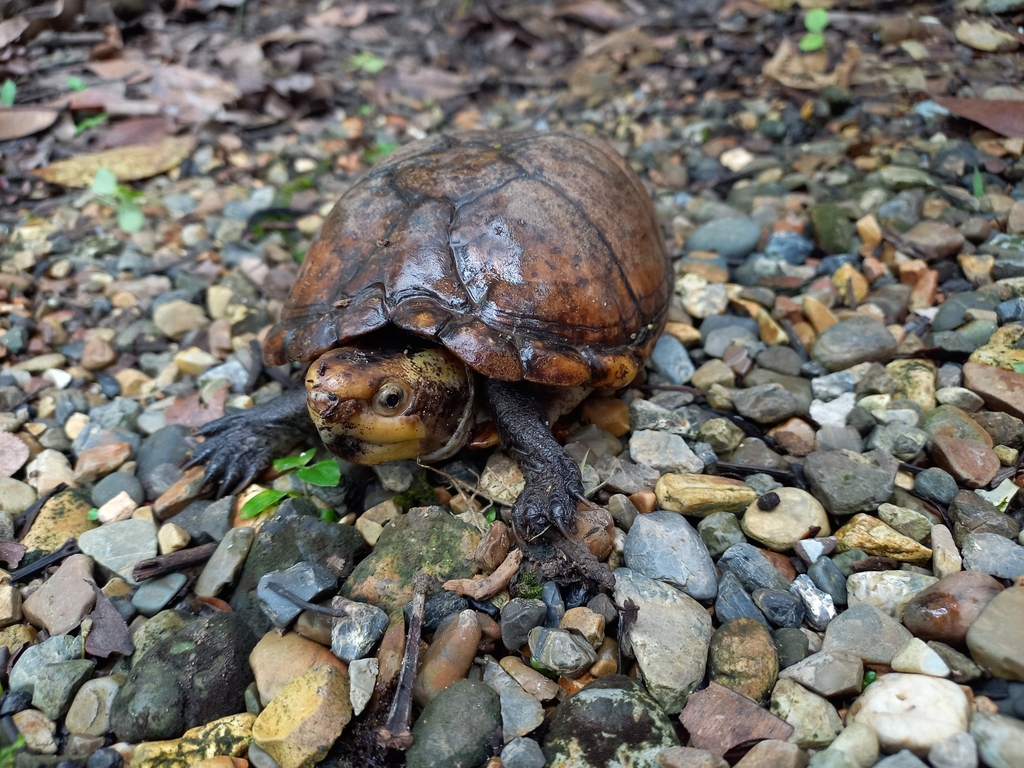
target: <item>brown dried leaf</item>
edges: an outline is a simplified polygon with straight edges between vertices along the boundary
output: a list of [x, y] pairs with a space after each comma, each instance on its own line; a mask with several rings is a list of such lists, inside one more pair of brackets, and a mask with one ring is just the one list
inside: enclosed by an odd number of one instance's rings
[[11, 43], [17, 40], [21, 35], [30, 25], [31, 21], [22, 16], [19, 16], [0, 22], [0, 48], [4, 48]]
[[167, 425], [178, 424], [194, 427], [199, 427], [224, 416], [224, 406], [228, 391], [228, 386], [211, 392], [211, 401], [204, 405], [200, 400], [200, 395], [198, 391], [189, 395], [176, 397], [174, 403], [165, 410]]
[[963, 98], [939, 97], [934, 100], [957, 116], [970, 120], [1008, 137], [1024, 137], [1024, 101], [982, 99], [978, 98]]
[[172, 169], [182, 162], [195, 148], [195, 139], [191, 136], [169, 137], [158, 144], [128, 146], [71, 158], [53, 163], [32, 173], [49, 182], [72, 187], [89, 187], [93, 182], [97, 170], [102, 167], [110, 168], [121, 182], [145, 179]]
[[389, 89], [410, 98], [422, 101], [432, 100], [440, 101], [476, 92], [483, 78], [483, 73], [473, 74], [463, 74], [426, 66], [417, 68], [414, 72], [400, 74], [388, 80]]
[[568, 0], [559, 4], [552, 13], [552, 17], [565, 17], [580, 21], [597, 29], [604, 30], [617, 29], [626, 25], [632, 21], [632, 17], [624, 12], [614, 5], [604, 0]]
[[835, 67], [831, 73], [819, 71], [820, 56], [801, 54], [788, 38], [783, 38], [773, 58], [763, 66], [763, 74], [790, 88], [805, 90], [816, 90], [835, 85], [845, 87], [849, 85], [851, 73], [860, 60], [861, 52], [858, 46], [852, 42], [847, 42], [843, 59]]
[[173, 121], [167, 116], [133, 118], [117, 122], [104, 129], [100, 137], [100, 147], [105, 149], [130, 145], [147, 144], [155, 144], [163, 140], [171, 131], [173, 127]]
[[56, 110], [45, 108], [19, 107], [0, 107], [0, 141], [26, 137], [50, 127], [56, 120], [59, 114]]
[[331, 7], [322, 13], [310, 15], [305, 18], [305, 23], [310, 27], [319, 27], [328, 26], [350, 28], [362, 25], [368, 19], [369, 9], [367, 3], [356, 3], [343, 7]]
[[154, 98], [173, 108], [178, 122], [203, 122], [220, 117], [223, 113], [225, 105], [235, 101], [242, 96], [237, 86], [208, 73], [178, 65], [164, 65], [157, 69], [153, 79], [152, 89]]
[[86, 652], [100, 658], [107, 658], [114, 654], [125, 656], [132, 654], [135, 649], [130, 637], [126, 623], [106, 595], [96, 586], [92, 584], [96, 597], [96, 601], [93, 611], [85, 618], [92, 621], [92, 626], [86, 638]]
[[123, 80], [130, 85], [146, 81], [152, 77], [153, 72], [152, 68], [147, 62], [137, 59], [125, 59], [121, 58], [102, 61], [92, 61], [86, 67], [100, 77], [109, 80]]

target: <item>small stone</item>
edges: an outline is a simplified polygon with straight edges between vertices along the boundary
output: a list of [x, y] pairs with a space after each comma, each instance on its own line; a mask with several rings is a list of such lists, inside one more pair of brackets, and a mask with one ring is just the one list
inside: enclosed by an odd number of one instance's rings
[[925, 641], [935, 640], [958, 647], [963, 646], [969, 629], [992, 599], [1002, 591], [1002, 587], [992, 576], [976, 571], [960, 571], [944, 577], [915, 595], [906, 605], [903, 614], [903, 623], [915, 636]]
[[626, 538], [623, 552], [626, 565], [642, 575], [671, 584], [697, 600], [708, 600], [714, 598], [717, 589], [714, 565], [699, 535], [681, 515], [670, 512], [655, 512], [638, 517]]
[[281, 768], [297, 768], [314, 764], [325, 755], [351, 719], [352, 713], [349, 697], [349, 682], [347, 673], [330, 664], [323, 663], [312, 666], [300, 676], [285, 686], [256, 719], [252, 727], [253, 740], [262, 749], [272, 756]]
[[59, 720], [66, 714], [78, 689], [93, 673], [95, 662], [88, 659], [76, 659], [43, 665], [36, 673], [32, 704], [53, 720]]
[[782, 718], [795, 729], [789, 738], [791, 742], [804, 749], [821, 749], [829, 745], [843, 729], [842, 723], [834, 707], [825, 699], [809, 691], [799, 684], [788, 679], [780, 679], [773, 689], [770, 705], [771, 712]]
[[158, 545], [160, 554], [165, 555], [178, 551], [187, 547], [191, 540], [189, 533], [179, 526], [173, 523], [166, 523], [161, 525], [158, 531]]
[[714, 383], [729, 388], [735, 387], [735, 372], [727, 365], [719, 359], [713, 358], [697, 368], [691, 378], [692, 385], [700, 389], [710, 389]]
[[66, 456], [58, 450], [50, 449], [45, 449], [35, 456], [25, 467], [25, 479], [41, 496], [62, 483], [75, 488], [74, 473]]
[[275, 591], [272, 587], [280, 587], [304, 601], [313, 602], [337, 588], [337, 577], [315, 562], [300, 562], [283, 571], [273, 571], [261, 577], [257, 587], [257, 594], [261, 609], [276, 627], [286, 627], [301, 613], [301, 608]]
[[745, 436], [742, 430], [727, 419], [717, 418], [709, 420], [702, 425], [698, 433], [698, 439], [710, 445], [717, 454], [726, 454], [737, 448]]
[[198, 376], [210, 368], [221, 362], [217, 357], [197, 347], [191, 347], [176, 353], [173, 359], [179, 371], [183, 374], [193, 376]]
[[841, 450], [837, 451], [814, 451], [805, 458], [804, 469], [812, 491], [830, 513], [842, 516], [875, 509], [878, 504], [888, 501], [893, 489], [898, 463], [893, 457], [883, 451], [875, 450], [863, 455]]
[[678, 435], [648, 430], [633, 432], [629, 442], [630, 455], [634, 462], [650, 465], [660, 472], [685, 472], [698, 473], [703, 470], [704, 464]]
[[829, 768], [833, 766], [842, 766], [846, 768], [870, 768], [877, 763], [879, 756], [879, 745], [877, 736], [872, 728], [860, 723], [852, 723], [847, 726], [826, 749], [812, 756], [810, 763], [811, 768]]
[[545, 669], [564, 677], [575, 678], [580, 676], [597, 661], [597, 656], [590, 645], [581, 638], [563, 630], [537, 627], [529, 631], [528, 640], [532, 659]]
[[1019, 651], [1024, 645], [1024, 587], [1015, 586], [1002, 591], [988, 602], [978, 617], [971, 625], [966, 636], [966, 642], [974, 660], [994, 676], [1003, 677], [1014, 680], [1024, 680], [1024, 662]]
[[68, 635], [57, 635], [37, 645], [33, 645], [26, 649], [16, 661], [10, 673], [9, 688], [12, 692], [24, 691], [33, 696], [35, 689], [35, 684], [41, 669], [48, 665], [75, 659], [82, 657], [83, 643], [82, 638]]
[[284, 687], [316, 665], [324, 663], [333, 664], [343, 673], [346, 666], [325, 647], [292, 632], [282, 635], [275, 631], [270, 631], [260, 640], [249, 654], [249, 662], [254, 674], [261, 704], [264, 706], [270, 703]]
[[921, 675], [893, 673], [880, 677], [865, 690], [849, 709], [848, 722], [861, 722], [874, 728], [884, 751], [892, 753], [906, 748], [918, 755], [925, 756], [933, 744], [947, 738], [953, 733], [966, 731], [970, 720], [970, 709], [967, 698], [959, 686], [947, 680]]
[[712, 638], [709, 650], [709, 679], [759, 702], [764, 700], [774, 685], [778, 674], [778, 666], [773, 639], [764, 624], [751, 618], [736, 618], [723, 623]]
[[655, 488], [659, 507], [662, 509], [681, 513], [688, 516], [704, 517], [714, 512], [740, 512], [756, 500], [758, 494], [746, 484], [731, 479], [705, 475], [681, 474], [667, 473], [659, 479]]
[[92, 610], [95, 603], [95, 584], [92, 573], [92, 561], [87, 555], [77, 554], [66, 558], [54, 574], [37, 590], [28, 597], [23, 606], [25, 617], [36, 626], [45, 628], [52, 636], [68, 634], [81, 624], [82, 619]]
[[86, 681], [78, 691], [73, 700], [65, 718], [65, 725], [70, 733], [95, 736], [103, 736], [110, 731], [110, 711], [115, 697], [123, 682], [123, 675], [111, 675]]
[[761, 503], [764, 497], [748, 507], [742, 518], [742, 528], [747, 535], [759, 543], [777, 552], [791, 551], [795, 542], [810, 535], [830, 535], [831, 531], [824, 507], [807, 492], [794, 488], [782, 488], [772, 492], [779, 501], [778, 505], [767, 510], [762, 508]]
[[189, 578], [183, 573], [171, 573], [160, 577], [148, 579], [139, 587], [131, 598], [131, 604], [142, 616], [151, 617], [165, 609], [185, 585]]
[[537, 671], [523, 663], [518, 656], [505, 656], [499, 663], [502, 668], [512, 676], [521, 687], [539, 701], [544, 702], [550, 701], [561, 693], [561, 688], [555, 683]]
[[948, 516], [954, 525], [954, 540], [963, 547], [968, 534], [992, 534], [1009, 539], [1016, 538], [1020, 532], [1020, 527], [1016, 520], [1001, 512], [992, 504], [972, 491], [959, 491], [949, 505]]
[[915, 510], [886, 503], [880, 505], [878, 509], [878, 516], [887, 524], [899, 532], [918, 542], [925, 540], [931, 534], [932, 524], [929, 518]]
[[473, 610], [465, 610], [447, 619], [436, 632], [433, 641], [427, 649], [416, 677], [413, 693], [417, 706], [425, 706], [442, 691], [457, 681], [465, 678], [474, 660], [481, 637], [481, 629]]
[[160, 333], [174, 340], [178, 340], [191, 331], [204, 327], [209, 321], [203, 309], [197, 305], [180, 299], [176, 299], [162, 304], [153, 312], [153, 321]]
[[215, 597], [227, 586], [233, 583], [244, 564], [255, 536], [255, 529], [247, 527], [231, 529], [221, 541], [200, 575], [194, 587], [195, 595], [202, 597]]
[[821, 651], [846, 651], [859, 657], [867, 664], [889, 664], [894, 656], [912, 637], [909, 631], [894, 619], [872, 605], [861, 603], [840, 614], [829, 624], [821, 647]]
[[839, 552], [855, 549], [859, 549], [869, 555], [890, 557], [899, 561], [919, 565], [925, 565], [931, 560], [932, 551], [910, 538], [899, 533], [878, 519], [864, 514], [857, 514], [852, 517], [850, 521], [836, 532]]
[[734, 391], [732, 397], [733, 405], [740, 414], [762, 424], [774, 424], [789, 418], [799, 411], [800, 407], [797, 398], [779, 383], [768, 383]]
[[138, 519], [130, 519], [112, 523], [86, 531], [79, 536], [79, 546], [83, 552], [91, 557], [101, 566], [119, 575], [131, 584], [136, 583], [132, 574], [133, 569], [139, 561], [153, 557], [157, 554], [156, 527], [151, 521]]
[[121, 491], [118, 495], [104, 503], [102, 506], [97, 509], [96, 516], [97, 521], [102, 525], [122, 520], [129, 519], [138, 508], [137, 504], [126, 491]]
[[959, 490], [956, 484], [956, 480], [947, 472], [938, 468], [929, 468], [919, 473], [915, 476], [914, 487], [915, 493], [927, 499], [938, 502], [944, 505], [949, 505]]
[[[977, 768], [978, 762], [978, 747], [970, 733], [960, 732], [933, 744], [927, 755], [928, 761], [932, 768]], [[977, 716], [977, 712], [971, 719], [974, 720]]]
[[922, 640], [915, 637], [904, 646], [893, 658], [891, 665], [895, 672], [922, 674], [937, 677], [947, 677], [950, 673], [950, 669], [938, 654]]
[[367, 656], [378, 641], [383, 637], [388, 625], [388, 615], [376, 606], [339, 597], [332, 599], [331, 607], [344, 612], [343, 616], [334, 617], [332, 628], [331, 649], [334, 655], [346, 662]]
[[980, 488], [988, 485], [1000, 467], [999, 459], [990, 447], [979, 441], [943, 436], [932, 437], [932, 456], [937, 465], [948, 472], [959, 483], [970, 488]]
[[605, 617], [586, 607], [580, 606], [566, 611], [560, 622], [559, 628], [581, 636], [596, 650], [601, 644], [605, 638]]
[[738, 745], [768, 739], [784, 741], [793, 737], [794, 731], [793, 726], [758, 705], [754, 701], [711, 680], [707, 688], [691, 695], [680, 717], [680, 721], [689, 734], [691, 747], [704, 749], [720, 757]]
[[941, 579], [962, 570], [962, 558], [958, 549], [948, 528], [942, 524], [932, 526], [931, 541], [933, 551], [932, 566], [933, 573]]
[[491, 687], [479, 681], [461, 680], [438, 694], [422, 712], [413, 729], [414, 744], [406, 753], [406, 761], [409, 768], [428, 768], [451, 765], [477, 766], [483, 764], [487, 756], [486, 745], [495, 730], [501, 726], [500, 699]]
[[751, 592], [757, 589], [772, 589], [782, 591], [788, 590], [789, 582], [774, 566], [762, 551], [747, 543], [741, 543], [729, 548], [719, 559], [718, 566], [723, 573], [729, 571], [735, 574], [745, 589]]
[[1013, 35], [997, 29], [987, 22], [983, 21], [972, 22], [964, 19], [959, 22], [954, 31], [957, 41], [973, 49], [986, 52], [1010, 52], [1018, 50], [1019, 43]]
[[503, 643], [507, 649], [517, 649], [526, 644], [529, 632], [534, 628], [542, 625], [546, 616], [547, 608], [542, 600], [522, 598], [513, 598], [502, 609], [500, 623]]
[[728, 512], [715, 512], [700, 520], [697, 526], [697, 530], [708, 552], [712, 558], [716, 558], [735, 544], [745, 542], [745, 538], [735, 514]]
[[826, 698], [852, 696], [860, 693], [863, 679], [863, 662], [854, 654], [840, 651], [832, 652], [821, 651], [810, 656], [783, 669], [779, 674], [779, 678], [794, 680], [809, 690]]
[[54, 755], [57, 751], [57, 745], [55, 740], [56, 730], [56, 723], [41, 712], [34, 709], [26, 709], [13, 715], [12, 720], [19, 733], [25, 737], [25, 746], [33, 753], [43, 755]]
[[1017, 768], [1020, 760], [1020, 746], [1024, 737], [1024, 730], [1020, 720], [1002, 715], [978, 711], [972, 717], [970, 735], [974, 737], [979, 755], [984, 764], [993, 768]]
[[649, 362], [653, 369], [666, 378], [670, 384], [679, 385], [685, 384], [693, 375], [695, 368], [684, 345], [677, 339], [669, 335], [662, 335], [656, 343]]
[[30, 453], [28, 445], [16, 436], [7, 432], [0, 431], [0, 478], [10, 478], [21, 469], [29, 459]]
[[500, 666], [490, 657], [486, 657], [483, 674], [483, 681], [499, 694], [501, 708], [503, 737], [506, 742], [519, 738], [535, 730], [544, 720], [544, 710], [540, 702], [526, 691]]
[[902, 620], [904, 608], [912, 598], [926, 588], [935, 584], [938, 580], [934, 577], [903, 570], [890, 570], [888, 571], [869, 571], [852, 574], [847, 580], [847, 589], [850, 607], [864, 603], [872, 605], [898, 620]]
[[965, 536], [962, 542], [962, 552], [965, 569], [984, 572], [1000, 578], [1017, 579], [1024, 575], [1024, 547], [996, 533], [973, 533]]
[[37, 497], [36, 491], [26, 483], [7, 477], [0, 477], [0, 511], [13, 516], [19, 515], [35, 502]]
[[808, 762], [807, 753], [796, 745], [786, 741], [772, 739], [758, 742], [735, 764], [735, 768], [807, 768]]
[[858, 317], [831, 325], [821, 333], [812, 348], [812, 358], [821, 363], [831, 371], [843, 370], [862, 362], [890, 359], [896, 349], [896, 340], [880, 321], [866, 317]]

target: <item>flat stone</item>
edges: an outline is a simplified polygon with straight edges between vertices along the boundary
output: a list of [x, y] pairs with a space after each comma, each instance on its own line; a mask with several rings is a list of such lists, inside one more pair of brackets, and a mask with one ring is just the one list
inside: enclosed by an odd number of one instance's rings
[[733, 748], [743, 743], [768, 739], [783, 741], [791, 738], [794, 730], [792, 725], [758, 705], [754, 701], [711, 680], [707, 688], [691, 695], [679, 718], [690, 737], [690, 746], [708, 751], [715, 755], [722, 757]]
[[946, 576], [917, 594], [906, 604], [903, 614], [903, 623], [915, 636], [925, 641], [935, 640], [954, 646], [962, 646], [966, 640], [967, 632], [991, 600], [1003, 590], [1002, 585], [989, 575], [976, 571], [961, 571]]
[[491, 735], [501, 726], [500, 699], [491, 687], [482, 682], [462, 679], [437, 695], [423, 711], [413, 728], [414, 744], [405, 754], [408, 768], [431, 768], [444, 765], [478, 766], [484, 763], [487, 756], [486, 744]]
[[86, 531], [79, 536], [79, 546], [83, 552], [93, 558], [99, 565], [119, 575], [131, 584], [137, 584], [131, 572], [139, 561], [153, 557], [157, 554], [157, 528], [151, 521], [140, 519], [130, 519], [113, 523]]
[[114, 674], [86, 681], [77, 692], [66, 715], [65, 725], [70, 733], [94, 736], [103, 736], [110, 731], [110, 712], [114, 699], [124, 680], [123, 675]]
[[[246, 755], [254, 761], [267, 754], [252, 742], [252, 727], [255, 716], [247, 712], [219, 718], [185, 731], [181, 738], [143, 742], [136, 745], [131, 756], [132, 763], [139, 768], [169, 768], [173, 766], [188, 766], [192, 768], [241, 768], [235, 760], [242, 755]], [[109, 762], [101, 762], [101, 768], [113, 768], [120, 754], [111, 747], [100, 751]], [[216, 764], [221, 759], [230, 761], [230, 765], [224, 763]]]
[[560, 629], [541, 627], [536, 627], [529, 631], [528, 642], [532, 659], [544, 669], [557, 674], [561, 677], [577, 678], [598, 661], [598, 657], [589, 643], [582, 638]]
[[987, 573], [1000, 578], [1017, 579], [1024, 575], [1024, 547], [1007, 538], [995, 533], [972, 533], [965, 536], [962, 542], [962, 552], [965, 569]]
[[655, 512], [637, 517], [626, 538], [623, 553], [626, 566], [649, 578], [661, 580], [678, 588], [696, 600], [709, 600], [714, 598], [717, 592], [717, 582], [714, 565], [701, 537], [682, 516], [673, 512]]
[[63, 483], [71, 487], [75, 487], [74, 474], [67, 457], [61, 452], [53, 449], [45, 449], [36, 455], [25, 467], [25, 479], [41, 495], [51, 490], [58, 485]]
[[336, 589], [338, 581], [336, 577], [325, 568], [313, 562], [301, 562], [283, 571], [275, 571], [264, 575], [258, 583], [257, 594], [261, 608], [276, 627], [286, 627], [301, 613], [301, 608], [271, 589], [272, 585], [285, 589], [302, 600], [313, 603], [329, 591]]
[[964, 386], [982, 397], [988, 407], [998, 411], [1005, 411], [1018, 418], [1024, 418], [1024, 374], [972, 362], [968, 362], [963, 366]]
[[25, 600], [23, 607], [25, 617], [34, 625], [45, 628], [51, 636], [68, 634], [81, 624], [82, 619], [91, 612], [96, 600], [91, 558], [83, 554], [75, 554], [65, 559], [51, 577]]
[[[958, 733], [932, 745], [927, 756], [929, 764], [934, 768], [977, 768], [978, 762], [978, 747], [970, 733]], [[978, 713], [972, 715], [972, 727], [976, 720]], [[993, 761], [989, 765], [997, 765]]]
[[959, 491], [949, 505], [948, 516], [954, 525], [953, 532], [956, 543], [962, 547], [968, 534], [993, 534], [1010, 539], [1016, 538], [1020, 532], [1020, 526], [1016, 520], [998, 509], [993, 504], [971, 491]]
[[227, 586], [233, 583], [244, 564], [255, 535], [255, 529], [247, 527], [231, 529], [219, 543], [217, 548], [200, 575], [194, 587], [195, 595], [202, 597], [215, 597]]
[[321, 663], [313, 666], [297, 678], [284, 686], [253, 723], [252, 734], [254, 742], [274, 759], [281, 768], [298, 768], [314, 764], [324, 757], [337, 738], [341, 735], [352, 716], [349, 693], [348, 673], [331, 664]]
[[879, 756], [879, 745], [877, 736], [872, 728], [860, 723], [847, 724], [844, 729], [826, 749], [813, 755], [809, 764], [811, 768], [870, 768], [877, 763]]
[[55, 721], [61, 719], [67, 712], [77, 691], [92, 674], [96, 663], [89, 659], [73, 659], [44, 665], [36, 671], [32, 701], [33, 706]]
[[464, 610], [446, 620], [438, 630], [422, 658], [422, 662], [417, 674], [413, 691], [414, 699], [418, 706], [424, 706], [442, 691], [457, 681], [465, 678], [473, 662], [481, 637], [481, 628], [473, 610]]
[[36, 491], [26, 483], [9, 477], [0, 479], [0, 511], [15, 516], [22, 513], [36, 501], [37, 497]]
[[970, 708], [967, 697], [959, 686], [950, 681], [923, 675], [893, 673], [880, 677], [866, 689], [851, 706], [847, 716], [848, 722], [861, 722], [875, 729], [883, 751], [892, 753], [906, 748], [918, 756], [926, 756], [932, 745], [955, 733], [966, 731], [970, 720]]
[[503, 738], [506, 744], [515, 738], [521, 737], [535, 730], [544, 721], [544, 710], [540, 702], [525, 690], [496, 662], [488, 656], [484, 664], [483, 681], [499, 694], [501, 705]]
[[841, 516], [873, 510], [891, 496], [899, 463], [887, 453], [876, 450], [863, 454], [840, 450], [836, 451], [813, 452], [804, 459], [804, 469], [812, 491], [830, 513]]
[[809, 691], [799, 684], [789, 679], [780, 679], [776, 684], [772, 693], [770, 705], [771, 712], [784, 720], [795, 729], [788, 739], [803, 749], [823, 749], [833, 742], [836, 737], [843, 729], [843, 724], [836, 710], [826, 699]]
[[724, 622], [714, 635], [709, 648], [709, 679], [759, 702], [765, 700], [775, 683], [778, 673], [778, 665], [773, 638], [765, 625], [757, 620], [743, 617]]
[[133, 456], [132, 444], [125, 442], [112, 442], [83, 451], [79, 456], [74, 469], [74, 476], [77, 483], [90, 483], [114, 471]]
[[262, 705], [266, 706], [279, 694], [284, 687], [316, 665], [325, 663], [335, 665], [341, 672], [345, 672], [345, 664], [323, 646], [292, 632], [282, 635], [275, 631], [270, 631], [260, 640], [249, 654], [249, 663], [252, 669]]
[[820, 650], [830, 652], [843, 651], [854, 654], [868, 664], [889, 664], [894, 656], [912, 637], [909, 631], [894, 619], [872, 605], [861, 603], [840, 614], [828, 625]]
[[856, 654], [840, 651], [831, 652], [822, 651], [809, 656], [783, 669], [779, 674], [780, 679], [788, 679], [796, 681], [809, 690], [826, 698], [854, 696], [861, 692], [864, 670], [862, 661]]
[[801, 410], [798, 399], [779, 383], [767, 383], [734, 391], [732, 395], [733, 405], [740, 414], [762, 424], [774, 424], [793, 416]]
[[506, 656], [500, 660], [499, 665], [528, 693], [541, 702], [550, 701], [560, 694], [561, 690], [556, 683], [527, 665], [517, 656]]
[[903, 570], [889, 570], [887, 571], [868, 571], [852, 574], [847, 580], [847, 589], [850, 606], [866, 603], [874, 606], [897, 620], [902, 620], [904, 608], [909, 601], [924, 589], [935, 584], [939, 580], [934, 577]]
[[849, 522], [836, 532], [839, 552], [858, 549], [871, 556], [891, 557], [896, 560], [922, 566], [931, 562], [932, 550], [905, 536], [876, 518], [863, 514], [857, 514], [852, 517]]
[[54, 755], [58, 749], [55, 739], [57, 724], [41, 712], [34, 709], [26, 709], [16, 713], [12, 717], [13, 722], [19, 733], [25, 737], [25, 745], [31, 752], [41, 755]]
[[808, 758], [806, 751], [789, 742], [776, 739], [769, 739], [757, 743], [735, 764], [735, 768], [807, 768]]
[[689, 694], [704, 677], [707, 650], [711, 634], [711, 622], [706, 610], [690, 597], [668, 585], [647, 578], [627, 568], [616, 569], [615, 601], [621, 606], [626, 599], [632, 599], [639, 607], [637, 621], [630, 627], [629, 638], [649, 691], [663, 708], [671, 714], [681, 710]]
[[707, 475], [679, 474], [667, 473], [657, 481], [655, 491], [660, 508], [694, 517], [704, 517], [715, 512], [740, 512], [757, 498], [756, 492], [744, 483], [730, 479]]
[[752, 539], [774, 551], [785, 552], [792, 550], [794, 543], [810, 535], [829, 536], [831, 531], [824, 507], [810, 493], [794, 488], [781, 488], [773, 492], [779, 499], [778, 505], [766, 510], [761, 509], [759, 501], [752, 503], [745, 512], [742, 519], [742, 530]]
[[971, 625], [966, 635], [966, 642], [974, 660], [995, 676], [1024, 681], [1024, 662], [1020, 650], [1024, 645], [1024, 587], [1015, 586], [1007, 589], [992, 598], [985, 606], [978, 617]]
[[24, 691], [30, 694], [34, 694], [36, 680], [40, 669], [47, 665], [71, 660], [82, 657], [83, 638], [66, 635], [58, 635], [50, 638], [39, 644], [28, 647], [17, 660], [10, 673], [9, 688], [12, 692]]
[[209, 321], [203, 309], [197, 305], [180, 299], [174, 299], [160, 305], [154, 312], [153, 321], [160, 332], [173, 340], [178, 340], [190, 331], [196, 330], [205, 326]]
[[331, 602], [332, 608], [339, 610], [343, 615], [334, 617], [332, 628], [331, 650], [339, 658], [346, 662], [367, 656], [377, 642], [383, 637], [388, 625], [388, 616], [382, 609], [368, 603], [359, 602], [336, 596]]
[[1024, 739], [1024, 729], [1020, 720], [1002, 715], [978, 711], [974, 713], [971, 722], [970, 733], [977, 745], [978, 752], [985, 765], [995, 768], [1016, 768], [1020, 765], [1021, 744]]
[[0, 478], [10, 478], [20, 470], [29, 459], [30, 453], [28, 445], [16, 436], [7, 432], [0, 431]]
[[971, 488], [979, 488], [987, 486], [1001, 466], [998, 458], [992, 448], [979, 441], [943, 436], [937, 436], [932, 439], [932, 458], [939, 467], [946, 470], [961, 484]]
[[704, 462], [699, 459], [679, 435], [649, 430], [642, 430], [633, 433], [629, 442], [630, 457], [637, 463], [644, 463], [662, 472], [685, 472], [700, 473], [704, 467]]
[[950, 669], [943, 659], [921, 639], [915, 637], [904, 646], [893, 658], [891, 665], [895, 672], [922, 674], [938, 677], [949, 677]]
[[752, 592], [757, 589], [773, 589], [783, 591], [788, 590], [789, 582], [768, 559], [762, 551], [747, 543], [741, 543], [729, 548], [719, 559], [718, 566], [723, 573], [727, 571], [734, 573], [746, 590]]
[[142, 583], [131, 597], [131, 604], [142, 616], [151, 617], [164, 610], [186, 584], [188, 577], [183, 573], [170, 573], [159, 577], [149, 579]]
[[871, 361], [888, 361], [896, 351], [897, 341], [881, 322], [872, 318], [864, 317], [857, 317], [852, 319], [836, 323], [823, 331], [818, 337], [811, 351], [811, 357], [832, 371], [843, 370], [859, 363]]

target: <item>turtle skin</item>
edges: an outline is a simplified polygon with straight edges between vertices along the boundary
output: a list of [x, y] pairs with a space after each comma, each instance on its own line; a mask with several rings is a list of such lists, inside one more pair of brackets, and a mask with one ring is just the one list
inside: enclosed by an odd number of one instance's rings
[[[631, 382], [646, 362], [665, 323], [672, 289], [672, 269], [653, 205], [639, 178], [612, 147], [598, 139], [573, 133], [481, 131], [437, 135], [400, 148], [355, 183], [331, 211], [308, 252], [277, 323], [265, 338], [264, 363], [311, 362], [335, 348], [408, 333], [451, 350], [483, 384], [476, 387], [496, 424], [499, 438], [524, 472], [526, 488], [512, 510], [518, 531], [536, 532], [554, 524], [568, 535], [582, 487], [578, 468], [551, 435], [543, 401], [545, 388], [619, 388]], [[208, 438], [192, 460], [206, 462], [208, 479], [244, 484], [269, 464], [270, 437], [279, 426], [293, 442], [303, 431], [303, 418], [297, 395], [272, 413], [231, 415], [200, 430]], [[244, 455], [231, 446], [248, 447]]]

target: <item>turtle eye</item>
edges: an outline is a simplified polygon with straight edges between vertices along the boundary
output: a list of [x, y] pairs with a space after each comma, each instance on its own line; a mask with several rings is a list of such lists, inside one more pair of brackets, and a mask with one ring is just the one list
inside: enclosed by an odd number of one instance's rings
[[378, 414], [386, 416], [394, 416], [405, 410], [409, 401], [409, 391], [403, 384], [391, 381], [382, 385], [373, 397], [373, 408]]

